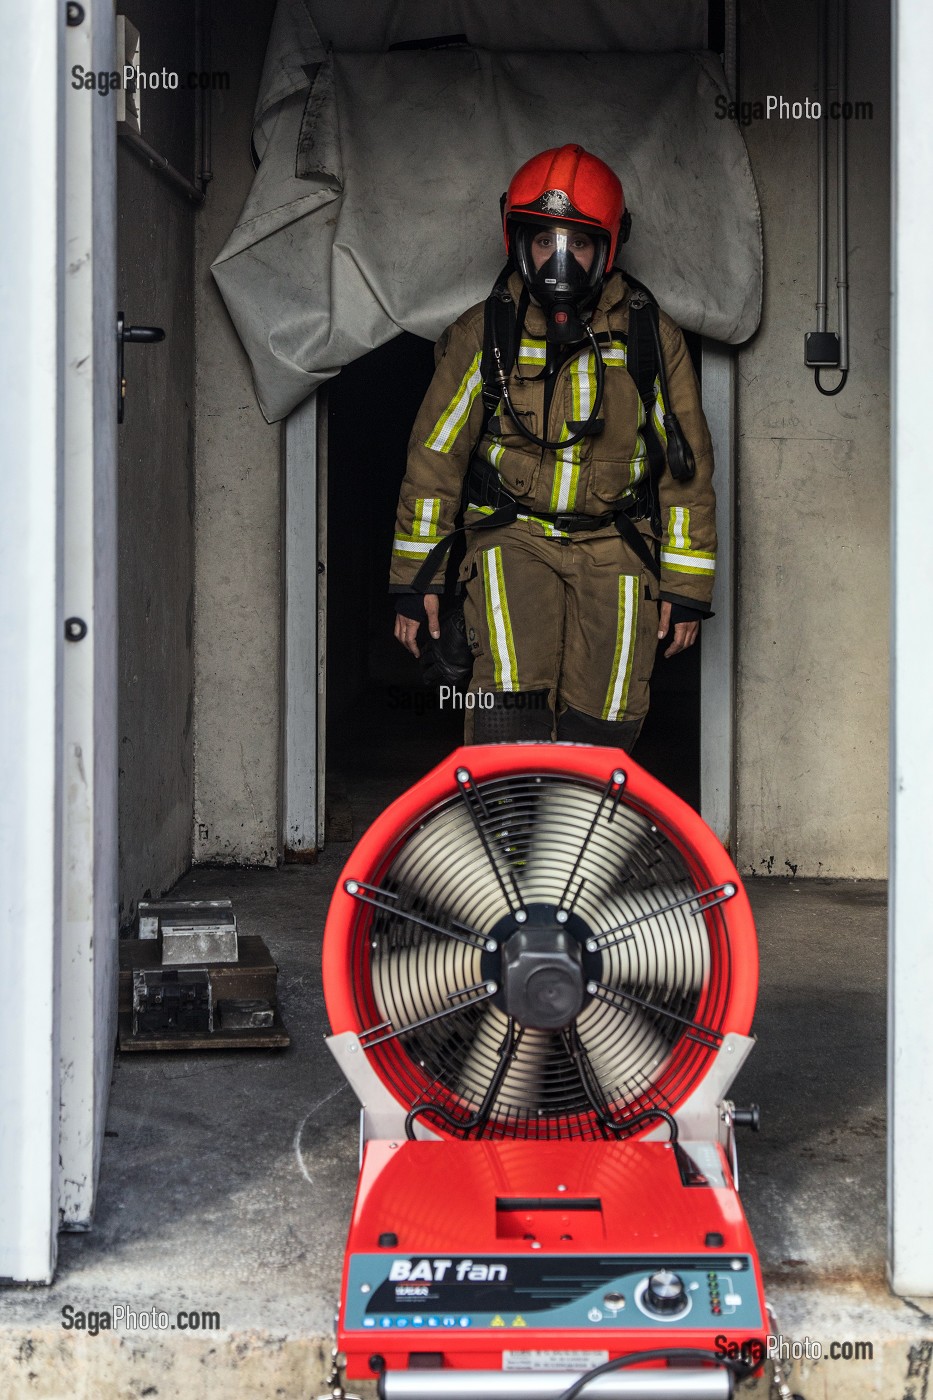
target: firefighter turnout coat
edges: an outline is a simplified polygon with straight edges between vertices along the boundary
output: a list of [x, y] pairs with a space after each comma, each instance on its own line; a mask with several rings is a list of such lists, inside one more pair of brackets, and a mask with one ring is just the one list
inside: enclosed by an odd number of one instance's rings
[[[414, 424], [398, 508], [390, 582], [391, 592], [407, 592], [431, 549], [456, 526], [467, 468], [474, 453], [497, 473], [500, 483], [519, 503], [518, 521], [501, 529], [471, 531], [463, 579], [489, 574], [489, 553], [501, 571], [503, 544], [512, 546], [515, 559], [548, 558], [548, 540], [570, 545], [585, 569], [588, 554], [599, 568], [608, 550], [623, 560], [617, 571], [622, 589], [652, 602], [655, 621], [657, 599], [683, 602], [701, 614], [709, 613], [714, 578], [716, 539], [711, 445], [694, 370], [681, 330], [661, 311], [660, 336], [673, 412], [693, 450], [697, 469], [692, 479], [676, 482], [665, 465], [656, 485], [660, 533], [656, 534], [649, 518], [638, 519], [637, 527], [658, 552], [659, 584], [607, 520], [607, 513], [643, 499], [650, 473], [644, 436], [645, 408], [625, 363], [630, 288], [617, 269], [607, 279], [591, 322], [606, 364], [601, 433], [564, 448], [542, 449], [522, 435], [502, 403], [485, 432], [481, 372], [484, 331], [484, 302], [465, 312], [438, 341], [436, 372]], [[512, 407], [532, 433], [554, 442], [572, 435], [566, 423], [588, 419], [596, 391], [595, 353], [588, 342], [566, 359], [555, 376], [545, 422], [545, 317], [540, 308], [529, 304], [509, 383]], [[534, 513], [567, 513], [604, 518], [592, 530], [575, 528], [571, 536]], [[617, 628], [615, 616], [605, 618], [609, 658], [624, 626], [621, 609]], [[664, 444], [663, 405], [659, 377], [653, 423], [659, 440]], [[515, 273], [508, 284], [516, 306], [523, 285]], [[466, 524], [490, 512], [491, 506], [467, 509]], [[591, 698], [582, 707], [589, 713], [606, 715], [606, 708]], [[501, 690], [501, 666], [484, 678]], [[642, 699], [635, 703], [635, 714], [647, 709], [647, 676]], [[593, 606], [599, 609], [605, 589], [593, 588]], [[443, 590], [442, 567], [433, 580], [432, 591]], [[612, 719], [623, 718], [630, 707], [613, 707]], [[647, 607], [638, 625], [649, 624]], [[559, 574], [569, 554], [561, 552]], [[526, 689], [516, 682], [503, 688]]]

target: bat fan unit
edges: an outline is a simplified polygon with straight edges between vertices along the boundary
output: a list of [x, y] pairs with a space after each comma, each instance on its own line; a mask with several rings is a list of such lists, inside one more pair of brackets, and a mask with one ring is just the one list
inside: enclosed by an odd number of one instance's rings
[[324, 991], [332, 1031], [328, 1044], [363, 1105], [361, 1172], [346, 1254], [338, 1332], [349, 1378], [377, 1378], [384, 1400], [557, 1400], [578, 1395], [588, 1400], [728, 1400], [739, 1368], [729, 1358], [760, 1355], [767, 1321], [758, 1260], [738, 1198], [734, 1130], [743, 1121], [757, 1127], [757, 1109], [738, 1110], [725, 1095], [753, 1043], [749, 1035], [757, 987], [757, 945], [749, 903], [728, 853], [696, 813], [618, 750], [584, 746], [523, 744], [473, 747], [456, 752], [389, 807], [358, 843], [337, 884], [324, 933]]

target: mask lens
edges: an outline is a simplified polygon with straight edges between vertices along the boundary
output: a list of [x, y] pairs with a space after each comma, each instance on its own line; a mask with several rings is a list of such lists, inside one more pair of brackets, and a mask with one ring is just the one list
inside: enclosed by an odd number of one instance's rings
[[519, 269], [526, 284], [539, 302], [546, 306], [557, 300], [583, 306], [589, 296], [601, 283], [604, 266], [604, 237], [598, 232], [590, 233], [572, 226], [534, 226], [516, 224], [513, 236]]

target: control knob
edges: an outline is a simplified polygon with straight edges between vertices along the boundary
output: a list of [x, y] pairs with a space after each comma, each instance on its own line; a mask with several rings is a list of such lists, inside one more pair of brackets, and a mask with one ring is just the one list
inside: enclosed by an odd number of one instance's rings
[[670, 1315], [682, 1311], [688, 1301], [683, 1281], [679, 1275], [669, 1270], [659, 1270], [650, 1276], [644, 1295], [645, 1306], [651, 1311], [659, 1315]]

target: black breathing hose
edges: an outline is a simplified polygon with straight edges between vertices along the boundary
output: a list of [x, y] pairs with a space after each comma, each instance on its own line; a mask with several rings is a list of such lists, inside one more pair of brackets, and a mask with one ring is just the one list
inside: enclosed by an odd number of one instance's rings
[[[518, 430], [524, 437], [542, 449], [559, 450], [574, 446], [590, 433], [598, 419], [603, 397], [605, 381], [605, 366], [599, 346], [590, 323], [586, 322], [584, 329], [596, 356], [596, 393], [593, 407], [588, 418], [580, 430], [561, 440], [553, 441], [537, 436], [522, 422], [511, 402], [507, 376], [500, 368], [497, 380], [507, 412]], [[498, 346], [496, 357], [498, 361]]]

